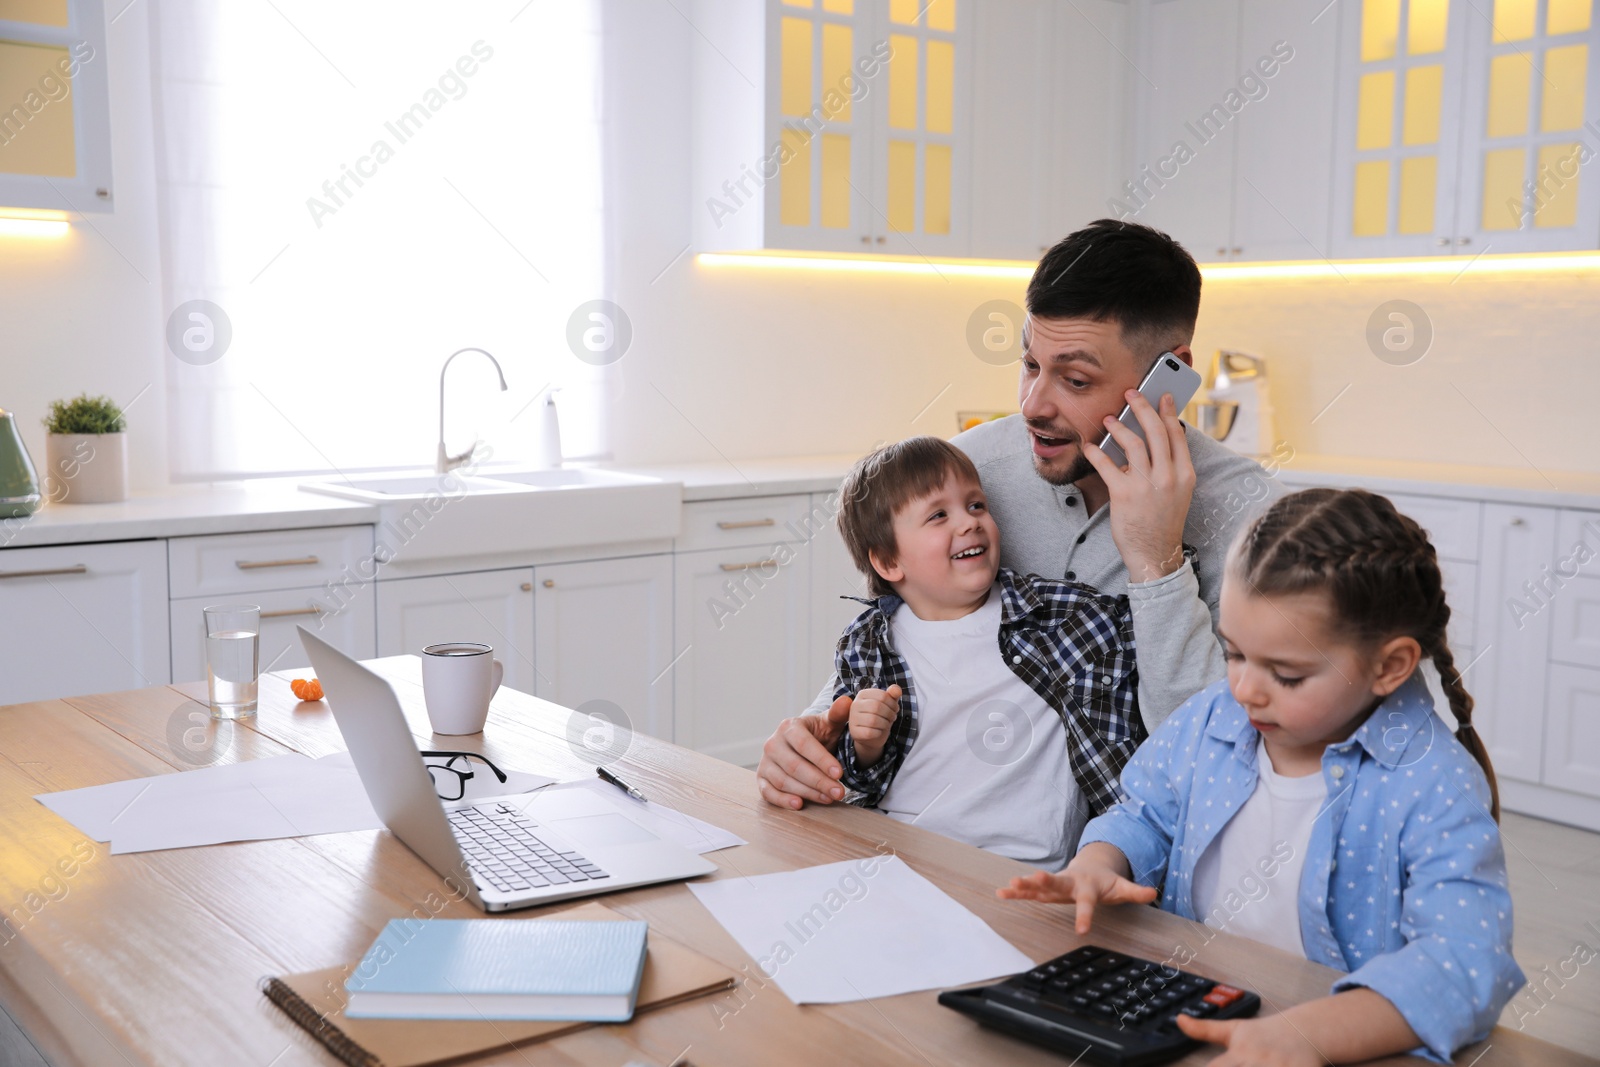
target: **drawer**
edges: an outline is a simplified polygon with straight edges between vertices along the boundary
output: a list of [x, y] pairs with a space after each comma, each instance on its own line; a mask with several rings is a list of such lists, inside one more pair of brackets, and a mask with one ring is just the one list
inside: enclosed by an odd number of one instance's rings
[[1565, 509], [1559, 513], [1556, 564], [1553, 568], [1569, 574], [1576, 568], [1578, 574], [1600, 578], [1600, 512]]
[[1551, 640], [1551, 658], [1555, 661], [1581, 667], [1600, 668], [1600, 578], [1581, 577], [1570, 580], [1554, 593], [1551, 603], [1553, 614], [1553, 630]]
[[[355, 659], [376, 657], [375, 582], [357, 588], [352, 584], [335, 597], [318, 588], [270, 591], [253, 594], [250, 601], [262, 607], [259, 664], [260, 673], [304, 668], [309, 664], [296, 627], [302, 625]], [[172, 673], [176, 682], [206, 679], [204, 608], [214, 602], [210, 596], [171, 600], [169, 607]]]
[[[346, 526], [176, 538], [169, 539], [170, 596], [175, 599], [193, 596], [211, 597], [277, 589], [312, 587], [340, 578], [347, 567], [356, 575], [358, 566], [373, 554], [373, 535], [371, 526]], [[373, 575], [362, 573], [358, 577], [370, 579]]]
[[683, 532], [675, 544], [678, 551], [757, 546], [808, 542], [830, 522], [832, 516], [822, 509], [811, 515], [811, 494], [788, 495], [717, 501], [691, 502], [683, 506]]
[[1427, 532], [1441, 559], [1473, 562], [1479, 558], [1479, 537], [1481, 506], [1479, 502], [1452, 498], [1401, 494], [1386, 494], [1399, 511], [1417, 521]]

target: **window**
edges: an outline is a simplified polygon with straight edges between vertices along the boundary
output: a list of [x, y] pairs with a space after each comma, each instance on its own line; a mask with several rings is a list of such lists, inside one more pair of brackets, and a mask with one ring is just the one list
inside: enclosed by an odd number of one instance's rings
[[0, 210], [110, 211], [112, 202], [103, 6], [96, 0], [0, 0]]
[[478, 435], [491, 444], [494, 460], [525, 458], [535, 450], [537, 394], [557, 384], [567, 455], [598, 453], [598, 398], [611, 367], [592, 367], [568, 349], [568, 322], [581, 306], [602, 296], [598, 9], [592, 2], [574, 2], [489, 12], [472, 5], [433, 5], [423, 16], [392, 17], [388, 5], [275, 0], [273, 4], [162, 0], [152, 27], [172, 470], [173, 481], [430, 465], [435, 457], [441, 364], [459, 347], [480, 346], [498, 358], [510, 389], [502, 394], [488, 360], [465, 356], [450, 366], [447, 447], [459, 453]]

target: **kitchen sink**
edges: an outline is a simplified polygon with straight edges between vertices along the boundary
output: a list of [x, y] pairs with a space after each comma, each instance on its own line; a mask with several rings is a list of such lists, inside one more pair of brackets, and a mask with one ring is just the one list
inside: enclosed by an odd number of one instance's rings
[[516, 556], [549, 549], [666, 540], [679, 535], [682, 485], [644, 476], [590, 468], [478, 470], [471, 474], [418, 471], [342, 479], [317, 479], [299, 483], [303, 490], [374, 505], [380, 510], [375, 532], [380, 561], [386, 564], [489, 556]]

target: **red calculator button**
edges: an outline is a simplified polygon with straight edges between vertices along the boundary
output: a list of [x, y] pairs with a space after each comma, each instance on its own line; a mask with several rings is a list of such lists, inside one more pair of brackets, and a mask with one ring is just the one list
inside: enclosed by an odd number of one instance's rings
[[1208, 994], [1202, 1000], [1219, 1008], [1229, 1005], [1243, 996], [1243, 992], [1237, 988], [1219, 984]]

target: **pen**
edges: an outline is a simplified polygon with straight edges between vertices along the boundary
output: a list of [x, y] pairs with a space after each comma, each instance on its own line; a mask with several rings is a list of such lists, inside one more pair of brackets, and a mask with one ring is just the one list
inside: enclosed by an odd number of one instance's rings
[[628, 784], [602, 766], [596, 766], [596, 773], [600, 779], [622, 790], [633, 799], [642, 803], [647, 802], [646, 797], [636, 788]]

